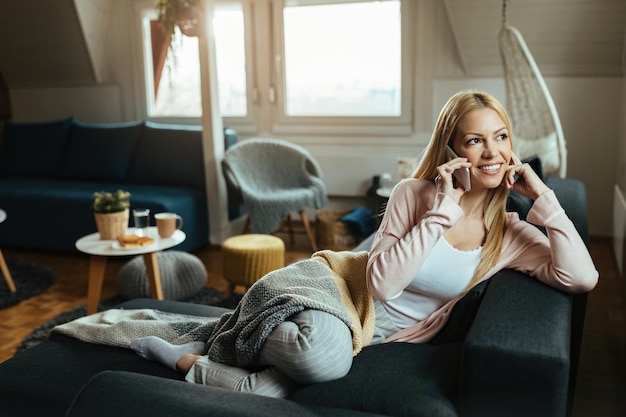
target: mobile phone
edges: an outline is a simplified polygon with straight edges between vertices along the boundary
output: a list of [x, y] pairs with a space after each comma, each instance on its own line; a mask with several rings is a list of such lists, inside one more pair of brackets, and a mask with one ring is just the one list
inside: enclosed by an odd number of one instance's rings
[[[470, 191], [471, 187], [470, 175], [469, 168], [462, 168], [453, 171], [453, 176], [458, 182], [466, 191]], [[451, 159], [459, 157], [452, 149], [450, 146], [447, 146], [447, 155], [449, 159]]]

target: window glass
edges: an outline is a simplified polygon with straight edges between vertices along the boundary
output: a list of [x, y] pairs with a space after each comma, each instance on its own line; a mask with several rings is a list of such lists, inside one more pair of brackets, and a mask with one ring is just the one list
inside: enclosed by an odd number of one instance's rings
[[[154, 27], [159, 25], [154, 18], [147, 21], [153, 28], [149, 35], [150, 45], [146, 45], [152, 52], [152, 72], [148, 78], [156, 81], [157, 87], [148, 95], [151, 99], [148, 112], [150, 116], [200, 117], [202, 112], [201, 97], [200, 64], [199, 59], [198, 38], [183, 36], [177, 28], [174, 40], [169, 48], [163, 65], [158, 65], [158, 55], [164, 46], [158, 34], [154, 33]], [[234, 2], [216, 6], [214, 13], [214, 30], [216, 46], [218, 87], [221, 114], [226, 117], [240, 117], [247, 115], [245, 56], [243, 17], [242, 5]]]
[[214, 11], [214, 30], [216, 46], [217, 67], [220, 108], [222, 116], [229, 117], [242, 117], [247, 115], [246, 65], [245, 54], [245, 35], [243, 11], [240, 3], [226, 3], [224, 4], [216, 4]]
[[177, 27], [177, 33], [168, 51], [158, 86], [155, 92], [154, 104], [149, 116], [179, 116], [198, 117], [202, 114], [200, 82], [200, 67], [198, 49], [198, 38], [183, 36]]
[[301, 5], [288, 3], [283, 10], [284, 30], [285, 110], [286, 116], [399, 116], [401, 112], [401, 34], [400, 1], [375, 1], [338, 4]]

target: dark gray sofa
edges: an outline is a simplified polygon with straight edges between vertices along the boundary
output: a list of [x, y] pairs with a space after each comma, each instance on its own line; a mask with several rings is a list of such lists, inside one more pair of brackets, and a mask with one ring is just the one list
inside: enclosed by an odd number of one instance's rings
[[[428, 344], [393, 343], [367, 347], [356, 357], [349, 375], [336, 381], [302, 387], [288, 399], [272, 399], [185, 383], [176, 372], [140, 358], [130, 350], [86, 344], [59, 334], [52, 334], [48, 340], [0, 364], [0, 409], [5, 417], [34, 415], [83, 417], [148, 415], [153, 416], [187, 415], [192, 416], [355, 416], [374, 415], [424, 417], [451, 416], [485, 417], [489, 416], [558, 417], [570, 414], [584, 315], [586, 295], [571, 296], [548, 287], [520, 273], [505, 270], [474, 289], [458, 304], [445, 328]], [[548, 178], [548, 185], [553, 188], [583, 237], [588, 240], [585, 186], [577, 180]], [[180, 302], [137, 299], [122, 304], [126, 308], [152, 308], [195, 315], [213, 315], [221, 313], [218, 308]], [[531, 203], [515, 195], [511, 200], [512, 207], [524, 217]], [[371, 237], [355, 249], [366, 249], [371, 242]]]
[[[9, 123], [4, 126], [0, 151], [0, 207], [8, 213], [7, 220], [0, 225], [0, 245], [67, 252], [76, 252], [75, 241], [82, 236], [97, 231], [91, 206], [94, 191], [125, 189], [131, 193], [131, 207], [149, 208], [152, 214], [163, 211], [178, 212], [184, 219], [184, 229], [188, 239], [176, 248], [188, 251], [208, 245], [209, 227], [201, 128], [196, 126], [162, 125], [149, 122], [139, 122], [115, 124], [86, 124], [70, 119], [44, 123]], [[236, 133], [231, 129], [225, 129], [225, 141], [227, 147], [237, 142]]]

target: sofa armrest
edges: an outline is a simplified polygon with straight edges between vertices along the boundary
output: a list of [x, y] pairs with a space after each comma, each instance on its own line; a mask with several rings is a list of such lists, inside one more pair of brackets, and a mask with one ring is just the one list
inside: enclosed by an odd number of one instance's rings
[[517, 416], [550, 417], [565, 416], [568, 402], [568, 390], [570, 363], [570, 345], [572, 296], [549, 287], [523, 274], [505, 269], [492, 278], [465, 342], [461, 367], [460, 414], [466, 416]]
[[123, 417], [149, 416], [153, 417], [166, 416], [212, 416], [235, 417], [245, 416], [264, 417], [297, 416], [304, 417], [364, 417], [377, 415], [344, 409], [338, 409], [307, 404], [302, 404], [291, 401], [249, 394], [244, 394], [217, 388], [175, 380], [136, 373], [121, 371], [104, 371], [94, 376], [76, 397], [66, 415], [68, 417], [108, 417], [112, 415]]
[[583, 182], [579, 180], [570, 178], [562, 178], [550, 176], [545, 179], [545, 184], [554, 191], [557, 198], [568, 216], [572, 221], [584, 242], [589, 245], [589, 238], [587, 197], [586, 188]]

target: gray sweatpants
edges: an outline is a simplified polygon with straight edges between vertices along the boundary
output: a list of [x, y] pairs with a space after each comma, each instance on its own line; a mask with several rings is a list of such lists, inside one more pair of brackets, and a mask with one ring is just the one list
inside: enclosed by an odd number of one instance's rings
[[[273, 330], [266, 341], [257, 358], [258, 365], [266, 367], [262, 370], [255, 372], [214, 362], [204, 356], [197, 360], [185, 377], [186, 381], [239, 391], [274, 397], [285, 397], [299, 385], [323, 382], [341, 378], [347, 374], [352, 364], [352, 336], [348, 326], [335, 316], [318, 310], [306, 310], [291, 317]], [[380, 304], [376, 303], [376, 330], [372, 344], [379, 343], [397, 330]]]

